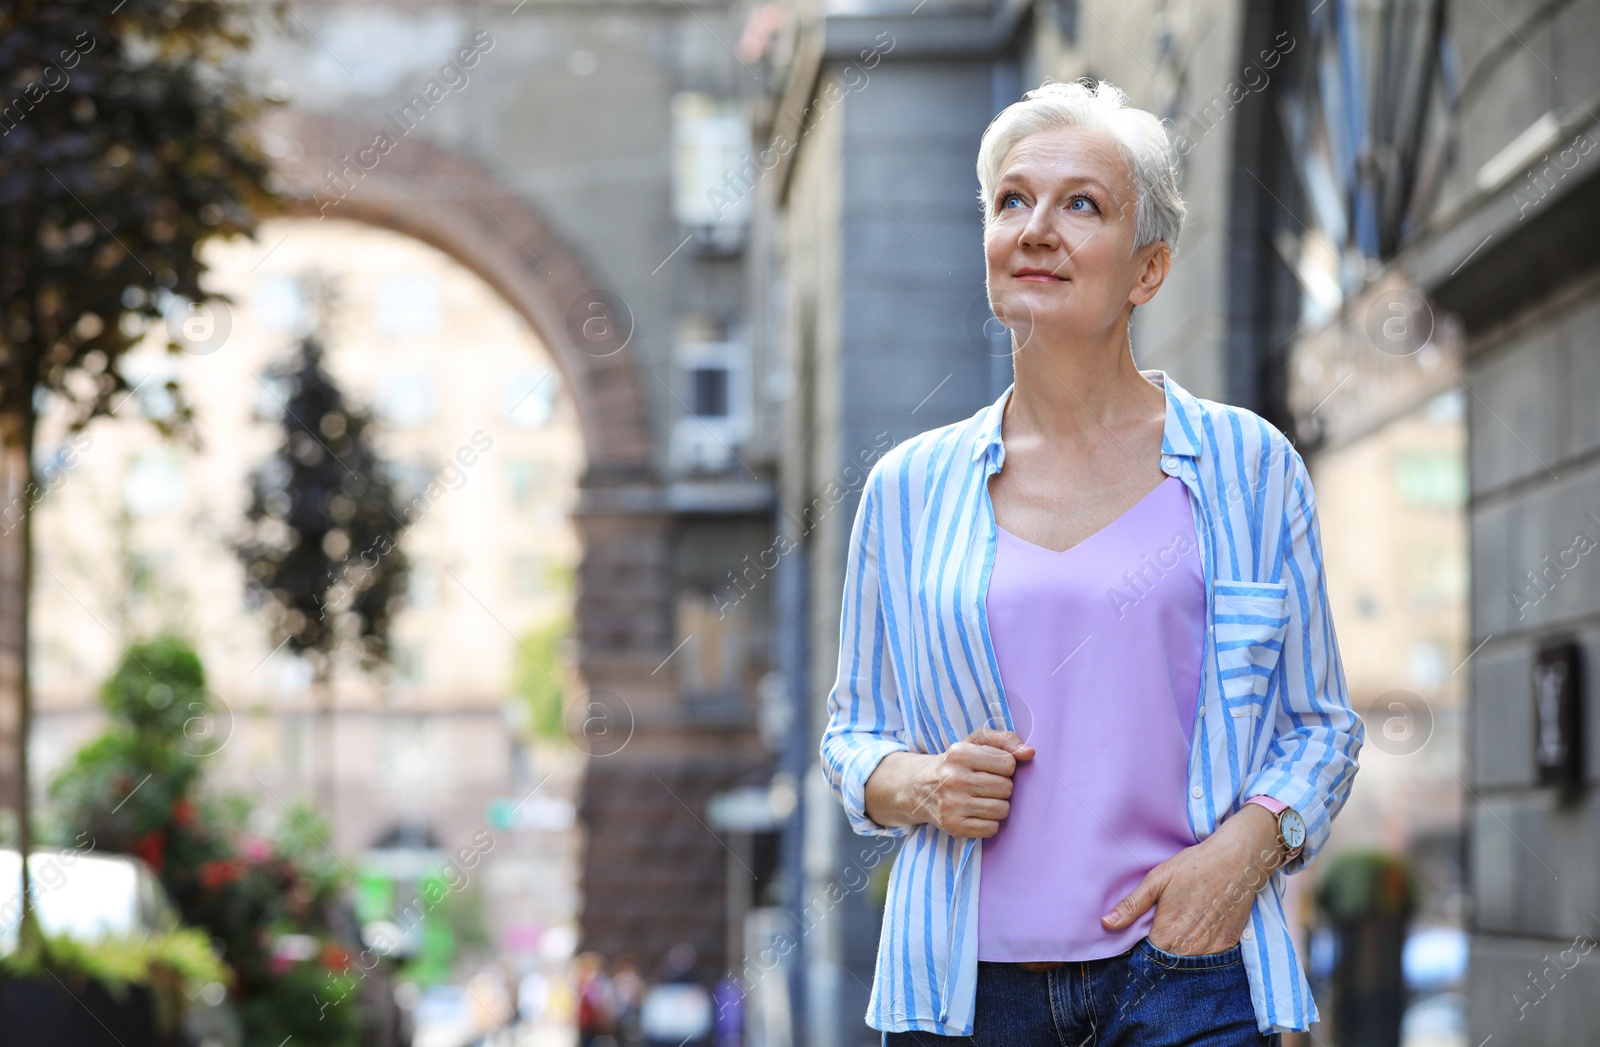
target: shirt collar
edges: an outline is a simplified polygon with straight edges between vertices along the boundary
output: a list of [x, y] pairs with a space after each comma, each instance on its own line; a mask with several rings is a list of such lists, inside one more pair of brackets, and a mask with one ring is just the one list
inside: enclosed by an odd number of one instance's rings
[[[1199, 438], [1202, 410], [1198, 400], [1161, 369], [1146, 369], [1139, 372], [1164, 390], [1166, 397], [1166, 416], [1163, 433], [1162, 450], [1163, 455], [1198, 456], [1200, 452]], [[1015, 385], [1014, 380], [993, 404], [984, 409], [970, 458], [975, 462], [994, 449], [1003, 463], [1004, 449], [1001, 437], [1003, 412]]]

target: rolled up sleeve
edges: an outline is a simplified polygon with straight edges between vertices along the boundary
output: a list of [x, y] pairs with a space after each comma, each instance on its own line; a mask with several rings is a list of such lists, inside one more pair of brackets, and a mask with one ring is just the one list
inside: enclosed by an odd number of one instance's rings
[[1302, 853], [1280, 870], [1290, 875], [1310, 865], [1330, 836], [1332, 821], [1346, 803], [1359, 765], [1358, 755], [1365, 739], [1365, 725], [1352, 708], [1327, 599], [1315, 495], [1301, 455], [1289, 446], [1285, 507], [1286, 520], [1282, 538], [1283, 578], [1288, 584], [1288, 623], [1279, 664], [1281, 681], [1274, 733], [1265, 764], [1245, 781], [1242, 796], [1267, 795], [1296, 809], [1306, 824], [1306, 840]]
[[848, 549], [842, 605], [837, 675], [828, 697], [828, 721], [820, 747], [821, 761], [832, 789], [856, 834], [901, 837], [910, 830], [905, 826], [883, 826], [868, 817], [865, 810], [865, 784], [880, 762], [892, 752], [909, 751], [899, 692], [890, 655], [893, 621], [880, 598], [882, 535], [881, 474], [875, 469], [869, 479], [853, 523]]

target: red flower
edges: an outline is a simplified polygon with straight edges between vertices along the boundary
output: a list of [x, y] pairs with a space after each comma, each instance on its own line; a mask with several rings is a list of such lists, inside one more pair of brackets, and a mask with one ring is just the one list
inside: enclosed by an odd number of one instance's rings
[[134, 844], [134, 852], [154, 870], [158, 872], [162, 869], [166, 833], [162, 830], [154, 830], [139, 837]]
[[171, 810], [171, 818], [178, 825], [187, 826], [193, 823], [197, 809], [191, 800], [185, 799], [179, 799], [173, 806]]
[[331, 972], [337, 972], [345, 970], [350, 966], [350, 957], [347, 951], [332, 942], [325, 944], [321, 952], [320, 960], [323, 966]]
[[220, 859], [203, 862], [199, 869], [199, 880], [204, 888], [213, 889], [242, 878], [242, 869], [240, 863], [233, 859]]

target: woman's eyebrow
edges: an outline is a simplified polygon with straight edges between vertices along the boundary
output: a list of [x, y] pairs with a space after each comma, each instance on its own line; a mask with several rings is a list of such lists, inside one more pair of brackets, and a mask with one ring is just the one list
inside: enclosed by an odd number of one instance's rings
[[[1089, 185], [1100, 189], [1109, 198], [1115, 201], [1115, 194], [1102, 182], [1098, 179], [1087, 175], [1071, 175], [1061, 180], [1063, 185]], [[997, 190], [1009, 184], [1014, 184], [1026, 187], [1030, 184], [1026, 173], [1021, 171], [1008, 171], [1001, 176], [996, 186]]]

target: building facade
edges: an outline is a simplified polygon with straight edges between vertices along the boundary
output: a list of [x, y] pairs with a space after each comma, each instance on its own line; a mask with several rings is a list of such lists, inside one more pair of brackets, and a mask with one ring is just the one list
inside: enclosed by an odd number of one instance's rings
[[[834, 670], [846, 539], [859, 495], [846, 480], [885, 433], [891, 442], [971, 414], [1009, 384], [1008, 341], [986, 308], [974, 163], [980, 134], [994, 114], [1045, 78], [1104, 77], [1168, 122], [1179, 148], [1188, 218], [1167, 284], [1134, 320], [1133, 350], [1141, 366], [1166, 369], [1197, 394], [1251, 407], [1288, 433], [1311, 463], [1323, 508], [1330, 587], [1350, 665], [1353, 703], [1374, 726], [1362, 781], [1327, 853], [1376, 849], [1401, 856], [1420, 884], [1414, 926], [1471, 938], [1471, 973], [1463, 983], [1454, 952], [1428, 990], [1471, 988], [1471, 1016], [1454, 991], [1426, 1001], [1454, 1035], [1561, 1043], [1592, 1023], [1592, 993], [1545, 991], [1538, 1022], [1502, 1020], [1523, 986], [1551, 984], [1541, 958], [1591, 932], [1582, 908], [1594, 838], [1585, 791], [1543, 786], [1576, 765], [1541, 771], [1537, 760], [1593, 747], [1588, 720], [1561, 710], [1586, 703], [1580, 653], [1592, 645], [1583, 494], [1591, 441], [1580, 405], [1589, 371], [1583, 324], [1593, 300], [1592, 122], [1596, 20], [1593, 5], [1136, 3], [1109, 10], [1070, 2], [928, 2], [913, 4], [796, 3], [796, 40], [757, 134], [772, 150], [764, 287], [785, 313], [768, 327], [772, 360], [790, 378], [779, 494], [780, 520], [835, 484], [844, 498], [802, 542], [777, 628], [800, 730], [787, 753], [803, 801], [784, 862], [794, 881], [789, 988], [807, 1044], [873, 1043], [863, 1021], [879, 927], [873, 887], [840, 890], [869, 841], [850, 836], [815, 759]], [[1325, 982], [1332, 962], [1314, 927], [1313, 872], [1290, 881], [1312, 969]], [[1547, 721], [1536, 733], [1534, 662], [1545, 666]], [[1312, 1032], [1329, 1043], [1330, 987], [1318, 982], [1325, 1024]]]

